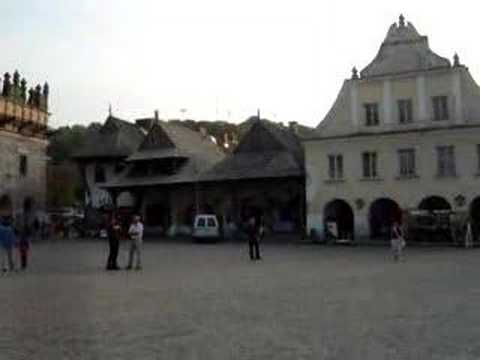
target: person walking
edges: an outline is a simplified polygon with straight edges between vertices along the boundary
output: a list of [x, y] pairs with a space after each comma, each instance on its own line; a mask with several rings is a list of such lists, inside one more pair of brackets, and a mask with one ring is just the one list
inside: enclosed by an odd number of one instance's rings
[[131, 240], [129, 254], [129, 259], [128, 263], [127, 270], [131, 270], [132, 268], [135, 255], [136, 255], [136, 265], [135, 270], [142, 270], [141, 255], [141, 250], [143, 239], [143, 235], [144, 227], [140, 220], [140, 216], [136, 215], [133, 219], [133, 221], [128, 230], [128, 234]]
[[0, 244], [2, 251], [2, 272], [5, 273], [15, 270], [15, 265], [14, 261], [13, 250], [15, 246], [16, 240], [14, 231], [12, 226], [10, 220], [4, 218], [0, 225]]
[[31, 244], [30, 238], [31, 238], [32, 233], [31, 228], [28, 224], [24, 224], [23, 228], [21, 231], [18, 249], [19, 250], [20, 260], [21, 269], [25, 271], [28, 265], [28, 260]]
[[259, 240], [263, 235], [263, 228], [262, 221], [257, 219], [253, 216], [249, 218], [248, 224], [249, 246], [249, 250], [250, 260], [254, 261], [257, 260], [261, 260], [259, 244]]
[[473, 232], [472, 228], [471, 221], [467, 221], [465, 234], [465, 238], [464, 245], [465, 243], [465, 248], [472, 248], [473, 246]]
[[406, 244], [402, 229], [397, 221], [394, 221], [392, 225], [391, 234], [391, 248], [394, 262], [395, 261], [396, 262], [400, 260], [404, 260], [403, 249], [405, 248]]
[[106, 268], [106, 270], [119, 270], [117, 262], [118, 255], [120, 242], [120, 238], [121, 228], [119, 224], [115, 215], [113, 215], [110, 223], [107, 228], [107, 236], [109, 244], [109, 253]]

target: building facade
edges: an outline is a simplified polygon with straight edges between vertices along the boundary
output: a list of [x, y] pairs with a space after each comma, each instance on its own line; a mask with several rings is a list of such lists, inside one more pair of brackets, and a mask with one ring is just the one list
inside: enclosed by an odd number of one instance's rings
[[401, 221], [403, 209], [449, 209], [469, 212], [473, 219], [479, 219], [480, 189], [480, 90], [468, 70], [455, 54], [452, 62], [436, 54], [430, 49], [427, 37], [419, 34], [413, 25], [401, 16], [398, 23], [392, 25], [374, 60], [359, 73], [353, 69], [351, 78], [345, 81], [332, 108], [314, 132], [305, 139], [306, 167], [307, 228], [315, 231], [324, 235], [326, 222], [334, 220], [343, 236], [357, 238], [386, 238], [394, 220]]
[[[243, 124], [245, 129], [238, 145], [229, 155], [205, 130], [195, 131], [178, 123], [160, 120], [156, 117], [137, 120], [135, 124], [109, 117], [100, 130], [89, 138], [86, 145], [77, 151], [74, 157], [81, 167], [85, 179], [87, 204], [96, 209], [113, 210], [126, 215], [136, 212], [142, 215], [147, 230], [152, 234], [180, 235], [189, 233], [196, 213], [213, 213], [218, 216], [223, 226], [244, 223], [249, 216], [263, 216], [274, 232], [303, 232], [305, 222], [304, 199], [304, 167], [303, 148], [294, 130], [267, 121], [252, 118]], [[131, 139], [135, 138], [127, 146], [125, 139]], [[306, 129], [299, 126], [299, 132]]]
[[233, 152], [220, 162], [200, 176], [202, 193], [214, 205], [215, 213], [222, 217], [225, 227], [228, 223], [241, 224], [246, 222], [250, 216], [263, 217], [268, 230], [275, 233], [303, 233], [305, 213], [304, 208], [305, 189], [304, 154], [295, 126], [287, 128], [263, 119], [254, 118]]
[[133, 199], [132, 211], [141, 214], [148, 229], [159, 234], [169, 234], [174, 235], [188, 232], [195, 213], [212, 213], [212, 208], [206, 208], [207, 204], [200, 198], [199, 177], [202, 173], [224, 158], [224, 154], [208, 135], [197, 132], [182, 126], [154, 118], [149, 122], [148, 133], [136, 151], [131, 154], [126, 160], [126, 168], [121, 174], [102, 185], [110, 194], [117, 209], [122, 207], [122, 198], [128, 197]]
[[3, 77], [0, 103], [0, 216], [12, 217], [33, 216], [41, 213], [45, 210], [46, 202], [46, 176], [47, 156], [46, 151], [48, 143], [46, 139], [46, 133], [49, 115], [48, 108], [49, 88], [48, 84], [27, 90], [27, 83], [25, 79], [21, 79], [19, 74], [16, 70], [12, 77], [8, 72]]
[[[119, 175], [126, 168], [126, 160], [139, 146], [143, 140], [146, 132], [139, 126], [113, 116], [110, 113], [101, 128], [91, 131], [86, 140], [86, 144], [79, 149], [74, 154], [74, 159], [79, 166], [83, 179], [85, 191], [85, 203], [87, 208], [100, 209], [111, 209], [113, 206], [113, 200], [108, 191], [103, 188], [103, 185]], [[124, 200], [126, 206], [132, 206], [132, 198], [120, 199]]]

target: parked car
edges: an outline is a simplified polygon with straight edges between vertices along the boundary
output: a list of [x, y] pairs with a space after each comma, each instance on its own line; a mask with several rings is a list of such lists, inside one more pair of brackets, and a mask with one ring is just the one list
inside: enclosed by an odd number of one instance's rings
[[216, 215], [212, 214], [200, 214], [195, 216], [193, 230], [192, 235], [193, 239], [198, 241], [215, 240], [219, 240], [221, 236], [220, 227], [219, 222]]

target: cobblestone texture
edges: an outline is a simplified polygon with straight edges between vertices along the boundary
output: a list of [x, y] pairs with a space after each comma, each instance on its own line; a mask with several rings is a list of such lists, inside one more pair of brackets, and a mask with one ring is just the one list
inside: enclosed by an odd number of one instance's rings
[[[264, 245], [264, 262], [250, 263], [247, 259], [246, 248], [240, 244], [197, 245], [191, 244], [146, 243], [144, 250], [144, 270], [140, 272], [104, 272], [105, 245], [101, 243], [77, 243], [37, 245], [33, 249], [33, 265], [27, 272], [0, 277], [0, 359], [203, 359], [207, 360], [248, 359], [480, 359], [480, 288], [479, 284], [480, 252], [455, 249], [414, 249], [409, 251], [407, 262], [395, 264], [389, 261], [387, 248], [331, 248], [308, 245]], [[123, 250], [121, 262], [125, 262], [126, 254]]]

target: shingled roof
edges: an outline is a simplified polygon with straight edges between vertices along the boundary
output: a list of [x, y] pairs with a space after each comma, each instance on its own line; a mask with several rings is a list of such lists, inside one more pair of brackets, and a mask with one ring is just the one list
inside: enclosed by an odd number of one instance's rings
[[[183, 126], [166, 122], [157, 122], [152, 128], [136, 152], [131, 155], [127, 160], [131, 165], [125, 172], [105, 185], [106, 188], [145, 186], [180, 183], [188, 183], [197, 181], [200, 174], [205, 171], [224, 158], [224, 154], [216, 144], [212, 141], [210, 137], [189, 129]], [[163, 159], [176, 159], [183, 160], [177, 172], [173, 174], [163, 174], [144, 176], [132, 176], [130, 170], [137, 163], [141, 162], [145, 163]]]
[[304, 171], [303, 159], [304, 161], [303, 149], [296, 135], [288, 129], [268, 121], [256, 119], [244, 135], [239, 144], [232, 154], [200, 176], [200, 181], [240, 180], [264, 178], [295, 177], [304, 175]]
[[74, 153], [73, 157], [76, 159], [115, 158], [125, 158], [131, 155], [139, 147], [145, 136], [144, 132], [137, 126], [124, 120], [114, 117], [110, 115], [106, 120], [103, 126], [97, 130], [92, 130], [84, 145], [79, 150]]

